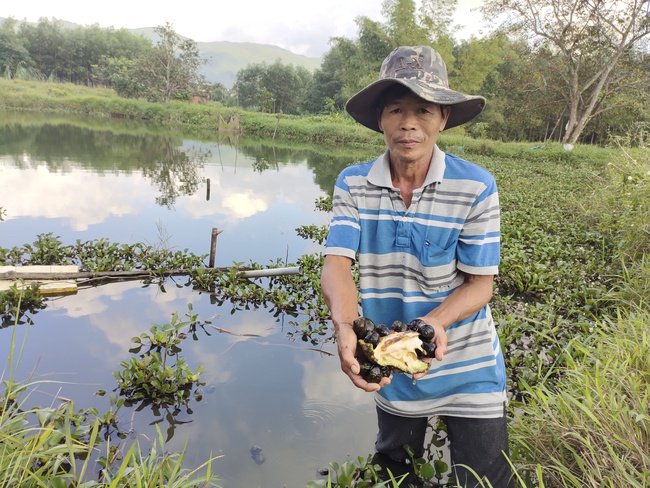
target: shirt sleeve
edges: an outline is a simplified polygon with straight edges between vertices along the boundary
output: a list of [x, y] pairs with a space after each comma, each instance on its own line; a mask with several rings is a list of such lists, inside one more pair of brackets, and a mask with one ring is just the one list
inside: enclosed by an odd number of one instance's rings
[[339, 176], [335, 185], [333, 196], [332, 209], [332, 217], [330, 221], [328, 237], [326, 243], [325, 255], [338, 255], [348, 257], [354, 261], [356, 258], [356, 254], [359, 248], [360, 234], [359, 212], [357, 203], [351, 193], [351, 190], [348, 182], [349, 178], [344, 170]]

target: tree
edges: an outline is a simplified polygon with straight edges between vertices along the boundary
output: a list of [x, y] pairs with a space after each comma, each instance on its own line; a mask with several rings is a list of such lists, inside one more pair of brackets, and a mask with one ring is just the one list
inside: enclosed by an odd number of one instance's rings
[[457, 0], [421, 0], [420, 15], [420, 21], [422, 26], [429, 32], [429, 36], [433, 39], [437, 39], [443, 36], [450, 36], [452, 27], [453, 15], [457, 6]]
[[452, 69], [454, 58], [452, 54], [454, 43], [450, 33], [453, 13], [456, 5], [456, 0], [419, 0], [419, 11], [415, 0], [383, 0], [382, 12], [386, 20], [383, 24], [362, 15], [354, 20], [358, 27], [358, 38], [354, 40], [342, 37], [331, 38], [331, 47], [324, 57], [320, 69], [316, 70], [305, 104], [308, 111], [315, 112], [342, 110], [347, 100], [366, 85], [376, 80], [383, 60], [396, 47], [402, 45], [431, 45], [439, 51]]
[[19, 29], [19, 36], [24, 39], [24, 43], [28, 51], [36, 69], [40, 71], [44, 78], [58, 78], [59, 72], [62, 68], [61, 55], [61, 50], [63, 43], [63, 36], [60, 22], [55, 20], [51, 21], [45, 18], [41, 18], [36, 26], [25, 22], [21, 23]]
[[358, 29], [358, 43], [360, 51], [361, 61], [365, 68], [375, 69], [378, 71], [384, 58], [389, 54], [394, 47], [394, 43], [387, 33], [385, 27], [380, 23], [372, 20], [364, 16], [355, 19]]
[[188, 99], [194, 94], [202, 90], [205, 83], [198, 70], [205, 61], [200, 56], [196, 42], [190, 39], [183, 39], [172, 29], [172, 24], [168, 23], [164, 26], [158, 26], [153, 31], [160, 37], [155, 46], [140, 59], [136, 66], [138, 80], [149, 89], [149, 98], [161, 101], [166, 104], [171, 98]]
[[4, 21], [0, 26], [0, 74], [5, 75], [10, 79], [16, 71], [20, 62], [31, 65], [32, 61], [28, 51], [25, 47], [23, 41], [17, 34], [17, 22], [11, 18]]
[[312, 80], [312, 74], [306, 69], [301, 67], [297, 68], [292, 65], [284, 65], [279, 59], [270, 65], [263, 63], [250, 65], [238, 71], [236, 79], [236, 85], [239, 92], [239, 100], [244, 107], [254, 107], [264, 112], [282, 112], [296, 115], [305, 104], [308, 88]]
[[487, 77], [496, 67], [502, 63], [504, 55], [504, 50], [503, 45], [506, 40], [499, 36], [482, 39], [472, 38], [461, 43], [455, 50], [453, 70], [450, 70], [450, 85], [456, 90], [466, 93], [478, 93], [481, 89]]
[[261, 63], [259, 64], [252, 64], [241, 69], [237, 72], [235, 85], [238, 94], [239, 104], [245, 108], [261, 107], [262, 80], [263, 74], [266, 68], [266, 64]]
[[123, 28], [115, 31], [110, 28], [105, 52], [99, 57], [99, 66], [93, 70], [93, 78], [97, 81], [112, 87], [122, 96], [136, 98], [140, 96], [146, 97], [145, 87], [135, 75], [137, 64], [136, 60], [143, 59], [148, 51], [152, 49], [152, 41], [142, 36], [134, 34]]
[[262, 81], [263, 86], [267, 88], [272, 95], [272, 111], [277, 112], [281, 111], [291, 114], [298, 114], [306, 95], [308, 85], [311, 80], [311, 74], [306, 70], [298, 71], [292, 64], [284, 65], [279, 59], [266, 68]]
[[342, 74], [346, 60], [339, 50], [333, 47], [324, 55], [320, 68], [315, 70], [312, 81], [309, 86], [304, 106], [307, 111], [313, 113], [320, 113], [328, 109], [336, 111], [342, 111], [346, 100], [342, 93], [344, 83]]
[[225, 105], [227, 100], [229, 96], [229, 91], [226, 86], [221, 83], [216, 83], [212, 84], [211, 91], [211, 99], [215, 101], [219, 102]]
[[431, 40], [430, 32], [417, 21], [415, 0], [384, 0], [382, 7], [382, 13], [387, 20], [386, 25], [387, 33], [393, 42], [395, 47], [402, 45], [418, 45], [429, 44]]
[[571, 143], [576, 142], [589, 121], [615, 91], [617, 80], [615, 75], [622, 59], [650, 34], [650, 0], [541, 0], [533, 2], [526, 0], [493, 0], [484, 4], [482, 10], [488, 19], [494, 20], [505, 17], [503, 27], [509, 31], [529, 36], [534, 55], [545, 50], [544, 56], [539, 57], [539, 62], [548, 61], [542, 67], [549, 77], [543, 81], [559, 85], [558, 93], [563, 97], [565, 109], [558, 119], [567, 120], [562, 140]]

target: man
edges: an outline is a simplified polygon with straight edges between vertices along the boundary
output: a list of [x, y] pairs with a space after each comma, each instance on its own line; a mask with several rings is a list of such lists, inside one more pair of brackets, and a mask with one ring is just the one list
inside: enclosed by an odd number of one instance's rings
[[[383, 134], [387, 151], [374, 161], [345, 168], [339, 176], [334, 190], [333, 211], [321, 280], [323, 293], [335, 327], [341, 367], [358, 389], [376, 392], [378, 427], [375, 460], [397, 474], [409, 472], [409, 456], [402, 445], [409, 444], [418, 458], [422, 455], [426, 426], [430, 416], [441, 416], [446, 422], [454, 471], [460, 486], [480, 486], [479, 479], [489, 481], [494, 488], [509, 487], [511, 471], [507, 460], [508, 444], [505, 411], [505, 368], [499, 342], [488, 304], [493, 292], [493, 276], [497, 273], [500, 256], [500, 213], [495, 179], [484, 169], [440, 150], [436, 144], [440, 131], [467, 122], [482, 111], [486, 99], [456, 92], [448, 88], [446, 67], [439, 54], [428, 46], [398, 47], [383, 62], [379, 79], [349, 99], [345, 109], [361, 124]], [[428, 372], [413, 376], [397, 372], [377, 384], [364, 381], [355, 354], [358, 341], [351, 324], [359, 316], [357, 291], [350, 268], [356, 258], [359, 262], [359, 287], [363, 316], [390, 326], [396, 319], [407, 323], [418, 317], [434, 327], [436, 351]]]

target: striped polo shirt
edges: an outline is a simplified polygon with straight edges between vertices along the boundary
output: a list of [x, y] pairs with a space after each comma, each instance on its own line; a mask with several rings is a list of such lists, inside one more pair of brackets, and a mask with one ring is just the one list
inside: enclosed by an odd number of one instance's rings
[[[463, 272], [478, 275], [497, 275], [500, 256], [500, 212], [496, 183], [489, 172], [456, 156], [446, 154], [436, 146], [423, 187], [414, 190], [410, 207], [406, 208], [398, 189], [392, 185], [388, 152], [373, 161], [346, 167], [338, 177], [333, 196], [333, 209], [325, 253], [358, 259], [360, 268], [359, 285], [363, 316], [389, 326], [396, 320], [407, 322], [427, 314], [464, 282]], [[408, 374], [394, 374], [391, 384], [379, 390], [376, 396], [378, 406], [389, 413], [415, 417], [441, 415], [482, 418], [494, 418], [503, 416], [506, 379], [503, 357], [489, 306], [485, 305], [476, 315], [447, 327], [448, 351], [441, 362], [434, 359], [429, 374], [415, 382]]]

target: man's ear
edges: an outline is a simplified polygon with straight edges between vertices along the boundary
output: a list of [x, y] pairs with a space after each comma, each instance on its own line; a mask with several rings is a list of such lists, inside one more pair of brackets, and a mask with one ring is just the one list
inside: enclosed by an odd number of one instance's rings
[[377, 108], [379, 109], [376, 110], [376, 114], [379, 128], [381, 133], [383, 134], [384, 131], [383, 130], [381, 120], [382, 109]]

